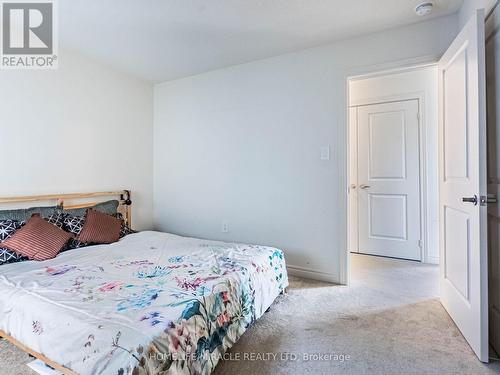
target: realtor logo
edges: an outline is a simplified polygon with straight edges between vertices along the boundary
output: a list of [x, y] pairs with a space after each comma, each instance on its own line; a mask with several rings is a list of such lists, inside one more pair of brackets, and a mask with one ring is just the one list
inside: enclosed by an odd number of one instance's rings
[[1, 67], [5, 69], [52, 69], [57, 68], [57, 52], [56, 33], [54, 11], [55, 5], [53, 0], [34, 0], [28, 3], [15, 0], [1, 1], [1, 16], [2, 24], [1, 31], [2, 35], [1, 39], [2, 43], [1, 50]]

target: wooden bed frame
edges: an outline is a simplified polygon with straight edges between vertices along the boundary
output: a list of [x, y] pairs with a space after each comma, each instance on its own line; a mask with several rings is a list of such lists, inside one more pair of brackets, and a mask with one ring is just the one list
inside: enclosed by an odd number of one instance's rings
[[[119, 201], [118, 212], [122, 213], [125, 221], [131, 228], [131, 194], [129, 190], [122, 191], [95, 192], [91, 193], [74, 193], [43, 195], [4, 197], [0, 197], [0, 205], [4, 204], [34, 202], [50, 202], [55, 201], [57, 206], [63, 209], [71, 209], [92, 207], [101, 201], [87, 201], [90, 199], [109, 197], [116, 197]], [[12, 337], [4, 331], [0, 330], [0, 337], [9, 342], [28, 354], [40, 360], [49, 366], [65, 375], [78, 375], [75, 372], [51, 360], [44, 355], [31, 349]], [[76, 203], [77, 200], [85, 200], [85, 202]]]
[[29, 348], [9, 335], [4, 332], [5, 331], [0, 330], [0, 337], [4, 339], [17, 347], [28, 354], [40, 360], [52, 368], [60, 372], [65, 375], [76, 375], [78, 374], [69, 369], [51, 360], [45, 356]]
[[[124, 190], [120, 191], [93, 192], [89, 193], [69, 193], [45, 195], [20, 196], [8, 197], [0, 197], [0, 204], [22, 203], [31, 202], [55, 202], [62, 209], [73, 209], [91, 207], [101, 202], [95, 201], [88, 201], [90, 199], [94, 199], [100, 197], [113, 197], [118, 198], [119, 202], [118, 210], [124, 217], [125, 221], [129, 227], [132, 227], [131, 214], [131, 194], [130, 190]], [[74, 202], [76, 200], [87, 200], [87, 201], [78, 203]], [[69, 201], [71, 203], [65, 203]]]

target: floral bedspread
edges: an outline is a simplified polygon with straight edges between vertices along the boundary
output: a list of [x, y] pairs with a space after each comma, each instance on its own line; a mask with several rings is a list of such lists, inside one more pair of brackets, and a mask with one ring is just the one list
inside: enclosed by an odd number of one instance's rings
[[0, 267], [0, 328], [30, 348], [67, 367], [79, 374], [209, 374], [227, 349], [232, 346], [249, 326], [264, 313], [288, 284], [283, 252], [278, 249], [254, 245], [232, 244], [187, 238], [159, 232], [142, 232], [127, 236], [116, 244], [87, 247], [66, 252], [49, 261], [16, 263]]

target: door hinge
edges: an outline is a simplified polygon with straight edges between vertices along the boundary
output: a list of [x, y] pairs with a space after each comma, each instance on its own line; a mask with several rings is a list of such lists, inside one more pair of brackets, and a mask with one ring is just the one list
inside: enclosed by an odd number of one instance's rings
[[418, 247], [421, 248], [423, 247], [423, 241], [422, 240], [418, 240]]
[[497, 196], [494, 194], [489, 194], [486, 196], [481, 196], [480, 198], [480, 202], [481, 206], [486, 206], [484, 205], [490, 204], [497, 203]]
[[416, 113], [418, 114], [416, 116], [418, 121], [420, 121], [420, 113]]

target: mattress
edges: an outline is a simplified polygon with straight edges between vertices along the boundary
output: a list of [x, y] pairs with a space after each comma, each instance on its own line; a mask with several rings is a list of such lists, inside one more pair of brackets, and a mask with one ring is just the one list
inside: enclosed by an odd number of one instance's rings
[[225, 243], [182, 237], [170, 234], [149, 231], [130, 235], [113, 244], [86, 247], [66, 252], [51, 260], [40, 262], [30, 261], [0, 266], [0, 329], [33, 350], [79, 374], [209, 374], [228, 348], [232, 346], [250, 325], [264, 313], [288, 284], [283, 251], [263, 246]]

